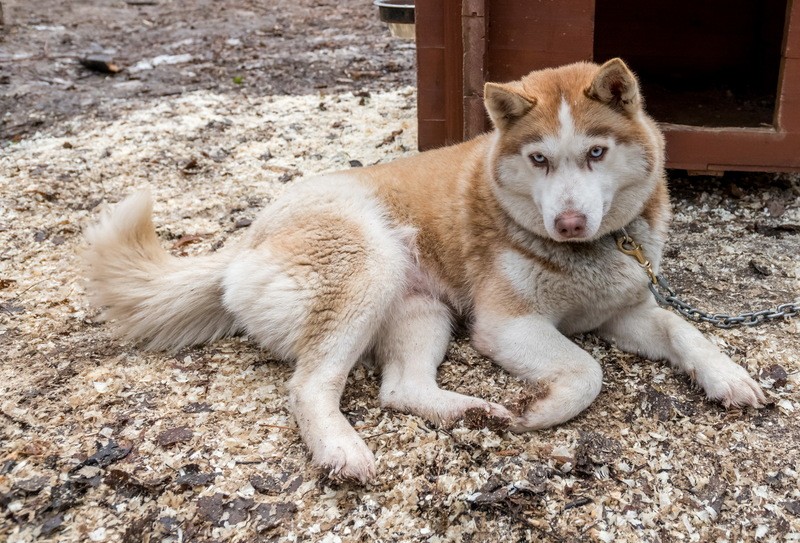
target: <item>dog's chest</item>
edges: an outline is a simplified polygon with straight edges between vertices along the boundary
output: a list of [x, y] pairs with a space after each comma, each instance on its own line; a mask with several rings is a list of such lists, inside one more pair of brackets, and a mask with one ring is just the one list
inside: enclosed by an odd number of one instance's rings
[[[539, 248], [536, 258], [517, 251], [507, 251], [501, 256], [500, 265], [504, 274], [511, 282], [518, 294], [527, 301], [534, 311], [551, 319], [562, 332], [569, 334], [588, 331], [596, 328], [620, 310], [635, 304], [649, 295], [647, 274], [634, 258], [621, 252], [617, 247], [614, 236], [609, 236], [590, 245], [566, 247], [562, 250], [550, 250]], [[641, 230], [638, 235], [645, 246], [645, 253], [657, 266], [662, 245]]]

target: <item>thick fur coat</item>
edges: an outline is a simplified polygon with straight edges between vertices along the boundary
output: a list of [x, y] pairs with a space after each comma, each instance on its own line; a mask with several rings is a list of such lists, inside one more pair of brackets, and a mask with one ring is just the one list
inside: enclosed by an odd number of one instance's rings
[[[194, 258], [174, 258], [161, 248], [151, 220], [152, 203], [148, 192], [132, 195], [88, 230], [87, 271], [95, 303], [103, 307], [125, 337], [144, 341], [152, 349], [173, 349], [243, 332], [274, 353], [297, 364], [289, 386], [291, 407], [314, 462], [337, 476], [365, 481], [375, 475], [373, 454], [338, 409], [347, 375], [360, 358], [369, 354], [381, 365], [381, 404], [447, 425], [476, 408], [520, 431], [544, 428], [567, 421], [589, 406], [601, 390], [602, 372], [598, 362], [568, 339], [570, 335], [592, 330], [623, 348], [652, 359], [665, 359], [688, 374], [714, 399], [728, 405], [759, 407], [765, 402], [761, 389], [747, 374], [680, 317], [658, 307], [647, 289], [648, 277], [634, 259], [616, 249], [616, 240], [623, 230], [640, 244], [657, 271], [671, 216], [664, 172], [664, 141], [656, 125], [645, 113], [636, 79], [620, 59], [600, 65], [582, 63], [534, 72], [513, 84], [486, 84], [485, 102], [496, 129], [468, 142], [385, 164], [318, 177], [299, 183], [261, 213], [244, 238], [218, 252]], [[500, 405], [439, 388], [435, 375], [447, 349], [454, 317], [467, 318], [475, 348], [514, 375], [535, 385], [539, 393], [523, 414], [514, 415]]]

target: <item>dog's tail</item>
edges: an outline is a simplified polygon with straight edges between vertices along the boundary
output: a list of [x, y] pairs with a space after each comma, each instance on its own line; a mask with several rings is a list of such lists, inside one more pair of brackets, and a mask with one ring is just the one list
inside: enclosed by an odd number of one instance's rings
[[88, 230], [86, 236], [89, 246], [83, 255], [94, 303], [105, 309], [105, 318], [117, 320], [121, 334], [128, 339], [144, 340], [149, 349], [179, 349], [185, 346], [213, 340], [234, 333], [237, 328], [233, 315], [224, 308], [222, 301], [222, 277], [229, 260], [223, 252], [200, 257], [180, 258], [172, 256], [160, 246], [151, 218], [153, 202], [149, 192], [145, 190], [128, 197]]

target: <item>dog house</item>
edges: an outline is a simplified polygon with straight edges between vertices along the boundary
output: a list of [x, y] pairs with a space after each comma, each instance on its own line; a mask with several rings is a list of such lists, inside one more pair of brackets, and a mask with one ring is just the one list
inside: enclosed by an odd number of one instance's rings
[[426, 0], [416, 3], [416, 32], [418, 63], [418, 113], [420, 150], [465, 140], [490, 128], [482, 103], [482, 92], [485, 81], [503, 82], [518, 79], [530, 71], [588, 59], [598, 62], [621, 56], [639, 76], [648, 111], [660, 122], [667, 139], [668, 167], [710, 172], [731, 170], [800, 171], [800, 0], [656, 0], [645, 2], [634, 0]]

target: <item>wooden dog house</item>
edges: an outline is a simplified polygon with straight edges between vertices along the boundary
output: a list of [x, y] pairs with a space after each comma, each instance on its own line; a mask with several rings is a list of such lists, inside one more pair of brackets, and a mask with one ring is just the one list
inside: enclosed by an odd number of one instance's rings
[[661, 123], [667, 137], [668, 167], [704, 171], [747, 170], [772, 171], [800, 171], [800, 0], [654, 0], [646, 3], [635, 0], [425, 0], [416, 2], [416, 32], [418, 63], [418, 110], [420, 150], [462, 141], [487, 130], [490, 126], [482, 106], [483, 83], [515, 80], [531, 71], [581, 60], [603, 61], [621, 56], [639, 76], [648, 111]]

